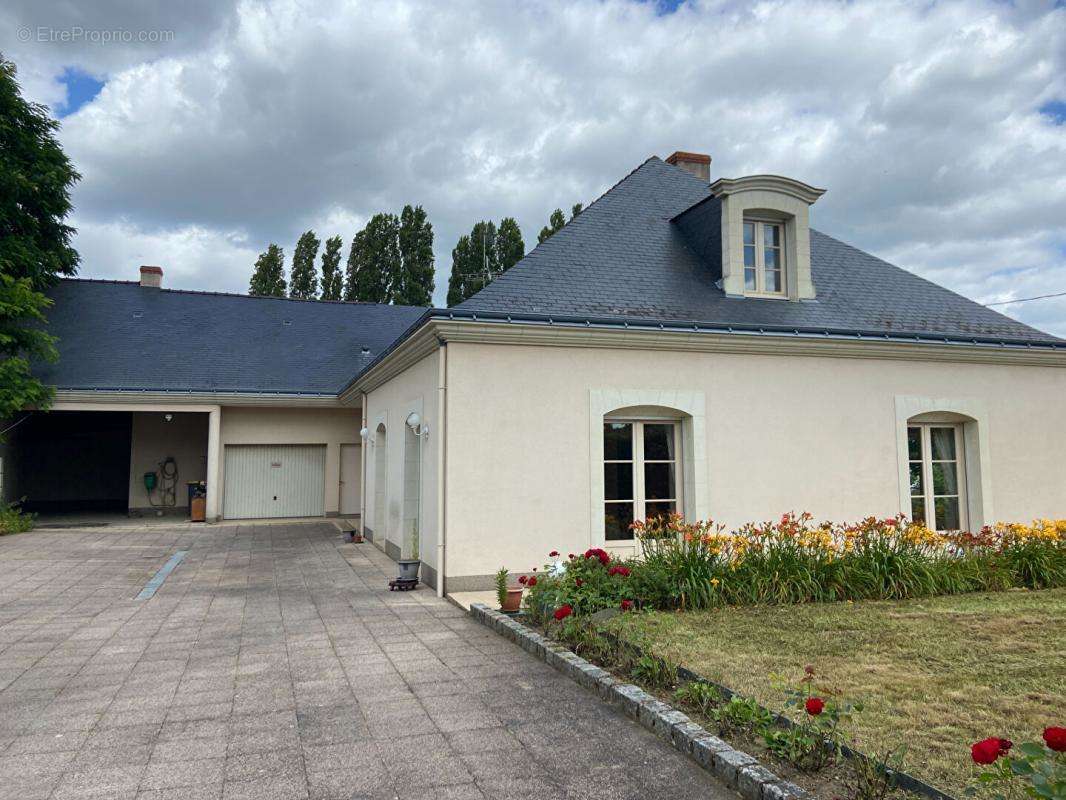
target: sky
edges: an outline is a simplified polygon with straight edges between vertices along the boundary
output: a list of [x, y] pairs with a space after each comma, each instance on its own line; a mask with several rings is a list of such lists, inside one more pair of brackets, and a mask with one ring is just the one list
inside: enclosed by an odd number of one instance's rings
[[[443, 304], [453, 245], [478, 220], [515, 216], [530, 250], [552, 209], [590, 202], [649, 157], [684, 149], [712, 155], [711, 178], [776, 172], [828, 190], [811, 211], [813, 227], [986, 304], [1066, 291], [1066, 3], [974, 1], [929, 2], [782, 0], [735, 3], [712, 0], [424, 1], [193, 0], [170, 2], [7, 0], [0, 9], [0, 51], [17, 65], [24, 94], [61, 118], [61, 143], [84, 177], [73, 193], [81, 276], [135, 280], [139, 264], [161, 264], [167, 287], [244, 292], [256, 257], [272, 241], [291, 251], [303, 229], [350, 240], [372, 214], [421, 203], [434, 226], [438, 304]], [[1059, 336], [1066, 336], [1065, 297], [996, 306], [998, 310]]]

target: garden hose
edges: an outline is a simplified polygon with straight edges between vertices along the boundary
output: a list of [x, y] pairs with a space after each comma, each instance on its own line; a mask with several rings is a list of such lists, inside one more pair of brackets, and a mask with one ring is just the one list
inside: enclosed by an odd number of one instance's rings
[[149, 504], [154, 507], [176, 507], [176, 492], [178, 480], [178, 469], [176, 461], [171, 455], [159, 463], [159, 479], [158, 486], [159, 502], [154, 502], [152, 498], [152, 489], [146, 485]]

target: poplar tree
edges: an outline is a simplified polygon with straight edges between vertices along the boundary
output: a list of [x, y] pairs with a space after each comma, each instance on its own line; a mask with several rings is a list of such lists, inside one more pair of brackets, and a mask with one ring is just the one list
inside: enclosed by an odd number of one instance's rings
[[550, 214], [548, 225], [542, 228], [538, 236], [538, 243], [542, 243], [561, 229], [567, 223], [562, 210], [557, 208]]
[[492, 221], [480, 221], [474, 225], [470, 234], [460, 237], [452, 254], [452, 264], [447, 301], [449, 307], [457, 305], [477, 293], [502, 272], [497, 244], [497, 229]]
[[500, 271], [504, 272], [508, 270], [525, 255], [525, 246], [520, 229], [516, 220], [510, 216], [501, 220], [496, 237], [496, 248]]
[[249, 286], [249, 294], [255, 296], [286, 297], [286, 282], [284, 272], [284, 250], [275, 243], [271, 243], [266, 251], [260, 254], [256, 262]]
[[290, 278], [290, 297], [300, 299], [314, 299], [317, 294], [317, 277], [315, 263], [320, 242], [312, 230], [308, 230], [301, 235], [293, 253], [292, 266]]
[[343, 277], [339, 267], [343, 242], [341, 236], [334, 236], [326, 240], [321, 262], [322, 266], [321, 287], [321, 300], [341, 300], [343, 291], [342, 282]]
[[406, 205], [401, 212], [398, 233], [398, 247], [401, 259], [399, 277], [391, 291], [391, 301], [396, 304], [418, 306], [431, 306], [434, 280], [433, 230], [422, 207]]
[[393, 288], [398, 281], [401, 265], [398, 237], [399, 221], [394, 214], [379, 213], [371, 217], [364, 229], [358, 232], [353, 240], [349, 254], [346, 271], [345, 300], [353, 300], [378, 303], [387, 303], [391, 300]]

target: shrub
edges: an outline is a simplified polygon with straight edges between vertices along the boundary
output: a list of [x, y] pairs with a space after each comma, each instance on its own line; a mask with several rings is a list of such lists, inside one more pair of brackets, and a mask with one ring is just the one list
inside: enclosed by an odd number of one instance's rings
[[495, 585], [498, 603], [501, 608], [505, 605], [507, 598], [507, 593], [508, 586], [507, 582], [508, 576], [508, 571], [505, 567], [501, 567], [497, 572], [495, 578]]
[[18, 533], [30, 531], [34, 526], [35, 515], [21, 512], [19, 502], [15, 502], [8, 504], [0, 504], [0, 535], [12, 533]]
[[971, 745], [971, 760], [980, 767], [987, 767], [977, 775], [977, 785], [966, 789], [967, 796], [987, 795], [996, 800], [1017, 797], [1028, 797], [1040, 800], [1066, 800], [1066, 729], [1059, 727], [1047, 727], [1043, 734], [1043, 743], [1024, 743], [1016, 747], [1010, 740], [998, 737], [990, 737]]

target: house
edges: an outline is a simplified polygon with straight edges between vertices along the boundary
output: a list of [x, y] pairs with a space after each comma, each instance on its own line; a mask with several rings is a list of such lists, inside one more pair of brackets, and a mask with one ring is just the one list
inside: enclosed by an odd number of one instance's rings
[[[670, 511], [735, 525], [801, 509], [836, 521], [906, 513], [937, 529], [976, 529], [990, 521], [1062, 516], [1066, 500], [1066, 342], [1021, 324], [813, 229], [809, 217], [823, 190], [777, 175], [710, 180], [710, 157], [681, 152], [647, 160], [485, 290], [455, 308], [431, 310], [171, 292], [153, 286], [154, 272], [139, 284], [64, 280], [56, 290], [51, 328], [62, 338], [63, 359], [41, 373], [58, 387], [56, 410], [77, 415], [73, 427], [88, 430], [92, 415], [131, 414], [128, 484], [129, 508], [145, 507], [140, 474], [176, 451], [185, 478], [206, 480], [209, 517], [359, 514], [366, 535], [392, 556], [420, 558], [424, 582], [453, 591], [486, 587], [500, 565], [521, 571], [543, 562], [548, 549], [575, 552], [597, 545], [622, 555], [635, 552], [629, 522]], [[105, 471], [88, 458], [59, 466], [67, 489], [101, 480]], [[118, 436], [101, 421], [89, 453]], [[37, 424], [74, 435], [54, 411]], [[14, 443], [10, 457], [27, 458]]]

